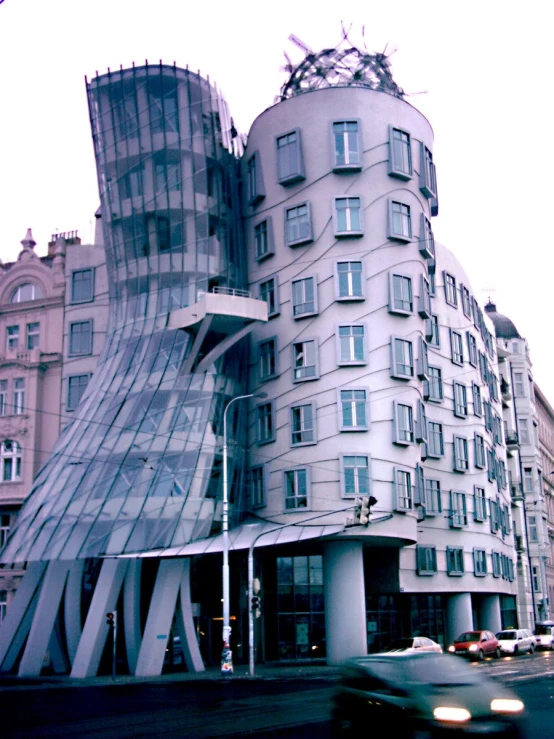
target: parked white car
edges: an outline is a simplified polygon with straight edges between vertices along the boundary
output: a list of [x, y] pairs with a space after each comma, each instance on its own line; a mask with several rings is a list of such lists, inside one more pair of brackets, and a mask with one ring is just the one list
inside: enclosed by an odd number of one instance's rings
[[553, 643], [554, 637], [554, 623], [550, 621], [549, 622], [537, 623], [535, 630], [536, 645], [537, 649], [553, 649], [554, 647]]
[[496, 634], [499, 644], [499, 648], [503, 654], [511, 654], [516, 655], [520, 653], [527, 652], [532, 654], [535, 650], [535, 637], [529, 634], [528, 630], [518, 629], [508, 629], [499, 632]]

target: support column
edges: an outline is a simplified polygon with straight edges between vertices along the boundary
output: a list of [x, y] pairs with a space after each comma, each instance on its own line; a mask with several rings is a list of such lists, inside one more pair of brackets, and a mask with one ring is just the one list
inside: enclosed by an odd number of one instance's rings
[[338, 664], [348, 658], [367, 654], [367, 626], [363, 558], [363, 543], [358, 541], [337, 541], [324, 543], [323, 558], [327, 660], [328, 665]]
[[194, 624], [190, 587], [190, 558], [183, 559], [183, 570], [180, 588], [180, 598], [178, 612], [178, 629], [181, 641], [185, 663], [189, 672], [201, 672], [205, 669], [199, 646]]
[[44, 660], [52, 634], [61, 601], [68, 572], [70, 568], [70, 562], [55, 560], [49, 563], [43, 581], [40, 594], [29, 634], [19, 668], [18, 675], [22, 677], [39, 676], [42, 669]]
[[130, 559], [124, 585], [124, 627], [125, 641], [129, 670], [131, 674], [135, 673], [141, 641], [140, 606], [142, 561], [138, 559]]
[[[480, 622], [477, 627], [489, 630], [496, 633], [502, 629], [500, 599], [499, 594], [482, 596], [481, 605], [479, 616]], [[514, 627], [516, 624], [512, 624]]]
[[446, 632], [447, 642], [450, 643], [459, 635], [464, 631], [473, 630], [473, 621], [471, 597], [470, 593], [462, 593], [447, 596], [446, 621]]

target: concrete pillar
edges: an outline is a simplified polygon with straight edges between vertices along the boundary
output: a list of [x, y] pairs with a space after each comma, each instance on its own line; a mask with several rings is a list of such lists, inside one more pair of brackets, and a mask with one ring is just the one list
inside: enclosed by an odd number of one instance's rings
[[82, 632], [81, 619], [81, 605], [82, 583], [84, 567], [84, 560], [75, 560], [72, 563], [65, 587], [64, 606], [65, 638], [70, 663], [73, 664], [77, 651]]
[[474, 630], [473, 621], [471, 595], [468, 593], [452, 594], [447, 597], [446, 620], [446, 633], [447, 643], [451, 643], [458, 635], [465, 631]]
[[[479, 620], [478, 628], [486, 629], [496, 633], [502, 629], [500, 601], [500, 596], [496, 594], [497, 595], [490, 595], [482, 596], [481, 607], [479, 613]], [[517, 624], [511, 624], [514, 626]]]
[[128, 662], [130, 673], [134, 674], [136, 667], [142, 639], [140, 617], [140, 610], [142, 560], [138, 559], [130, 559], [124, 585], [124, 602], [123, 606], [125, 641]]
[[367, 628], [363, 557], [363, 543], [358, 541], [337, 541], [324, 544], [323, 561], [327, 655], [327, 664], [337, 664], [351, 657], [367, 654]]
[[200, 650], [194, 624], [190, 587], [190, 569], [191, 559], [186, 557], [183, 561], [183, 570], [180, 588], [180, 597], [177, 623], [184, 657], [188, 672], [201, 672], [205, 670]]

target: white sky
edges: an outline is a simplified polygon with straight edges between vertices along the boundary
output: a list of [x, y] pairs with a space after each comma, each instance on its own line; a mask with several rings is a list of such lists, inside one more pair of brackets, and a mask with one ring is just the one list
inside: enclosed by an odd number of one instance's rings
[[435, 236], [460, 259], [482, 304], [490, 294], [501, 312], [509, 316], [530, 343], [535, 378], [554, 406], [554, 338], [549, 332], [553, 235], [545, 230], [543, 220], [552, 204], [551, 181], [554, 170], [554, 147], [546, 144], [552, 124], [552, 37], [554, 6], [548, 2], [503, 0], [413, 0], [349, 1], [344, 11], [325, 0], [282, 0], [278, 2], [203, 0], [0, 0], [0, 256], [4, 262], [16, 258], [27, 227], [31, 226], [41, 255], [52, 232], [78, 229], [84, 240], [90, 240], [98, 196], [84, 78], [136, 62], [174, 62], [210, 76], [225, 96], [238, 129], [246, 133], [255, 116], [272, 103], [287, 75], [281, 71], [285, 49], [297, 62], [300, 53], [287, 39], [292, 32], [315, 50], [339, 43], [341, 18], [354, 25], [353, 41], [359, 41], [362, 24], [369, 51], [396, 50], [391, 59], [394, 79], [408, 93], [426, 92], [407, 98], [427, 116], [435, 131], [434, 155], [439, 186], [440, 216], [433, 221]]

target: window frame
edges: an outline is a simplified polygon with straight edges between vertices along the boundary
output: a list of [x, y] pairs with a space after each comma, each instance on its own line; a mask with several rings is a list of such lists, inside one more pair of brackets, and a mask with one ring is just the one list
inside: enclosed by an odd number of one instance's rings
[[6, 352], [16, 351], [19, 349], [20, 327], [19, 325], [13, 325], [9, 326], [6, 326]]
[[[338, 173], [343, 172], [353, 172], [362, 170], [362, 155], [363, 151], [361, 131], [361, 123], [360, 119], [354, 118], [346, 120], [337, 120], [331, 121], [330, 128], [332, 160], [332, 167], [333, 171]], [[338, 135], [334, 127], [341, 124], [343, 125], [350, 124], [356, 124], [357, 128], [355, 134], [357, 145], [357, 162], [352, 162], [338, 163], [338, 155], [336, 143]], [[345, 158], [349, 158], [350, 154], [350, 149], [345, 147], [345, 152], [349, 152]], [[342, 135], [346, 134], [346, 138], [349, 139], [348, 131], [344, 131]]]
[[[78, 406], [89, 384], [92, 373], [82, 373], [74, 375], [69, 375], [67, 379], [67, 385], [66, 408], [67, 411], [71, 411], [75, 410]], [[71, 404], [71, 380], [79, 378], [84, 378], [87, 377], [85, 386], [76, 404]]]
[[474, 485], [474, 491], [473, 495], [474, 499], [474, 520], [478, 522], [483, 522], [487, 520], [487, 505], [486, 492], [485, 488], [478, 485]]
[[477, 340], [470, 331], [466, 331], [466, 337], [468, 352], [468, 363], [476, 369], [478, 365], [478, 359]]
[[[262, 446], [276, 441], [276, 410], [275, 399], [269, 399], [255, 405], [256, 429], [256, 446]], [[270, 425], [271, 425], [270, 432], [267, 436], [262, 436], [262, 427], [261, 423], [262, 419], [260, 413], [262, 408], [269, 408]]]
[[437, 573], [437, 560], [436, 547], [428, 545], [416, 545], [416, 571], [419, 576], [431, 576]]
[[[268, 309], [268, 319], [273, 318], [279, 315], [281, 311], [279, 278], [277, 273], [273, 273], [257, 283], [258, 299], [266, 302]], [[273, 297], [274, 307], [272, 311], [269, 301], [264, 297], [262, 292], [263, 286], [273, 282]]]
[[[13, 439], [5, 438], [0, 441], [0, 483], [9, 483], [7, 482], [20, 483], [23, 479], [22, 473], [23, 461], [23, 450], [21, 444]], [[6, 462], [11, 460], [10, 469], [10, 476], [6, 478], [5, 473], [7, 469]], [[5, 446], [8, 443], [12, 444], [12, 451], [7, 451]]]
[[449, 519], [451, 528], [463, 528], [468, 525], [467, 504], [466, 493], [458, 490], [450, 490], [450, 510]]
[[[290, 435], [290, 444], [291, 448], [309, 446], [317, 444], [317, 426], [316, 405], [314, 401], [309, 401], [305, 402], [299, 401], [298, 403], [290, 404], [289, 409]], [[300, 431], [295, 431], [295, 410], [302, 409], [310, 407], [312, 425], [310, 429], [300, 429]], [[294, 434], [303, 434], [309, 431], [312, 435], [312, 439], [306, 440], [294, 441]], [[302, 413], [302, 426], [305, 420]]]
[[[299, 320], [317, 315], [319, 311], [318, 306], [318, 290], [317, 275], [306, 275], [306, 276], [291, 280], [291, 296], [292, 316], [294, 320]], [[311, 280], [312, 281], [313, 295], [313, 310], [299, 313], [295, 312], [298, 305], [309, 305], [306, 302], [297, 304], [295, 302], [295, 285], [299, 283], [306, 283]]]
[[[395, 272], [389, 272], [389, 299], [388, 312], [394, 314], [406, 316], [413, 315], [414, 309], [414, 299], [413, 278], [407, 275], [403, 275]], [[399, 303], [397, 305], [397, 299], [395, 293], [395, 278], [397, 278], [399, 286], [401, 286]], [[407, 300], [404, 295], [406, 284], [409, 288], [409, 299]], [[407, 303], [410, 307], [404, 307]]]
[[[424, 399], [429, 402], [438, 403], [442, 403], [444, 400], [444, 386], [442, 374], [442, 368], [437, 366], [429, 365], [428, 369], [429, 371], [428, 379], [424, 381]], [[431, 395], [431, 388], [435, 389], [437, 386], [440, 391], [440, 396]], [[436, 378], [433, 373], [438, 373]]]
[[[336, 325], [336, 338], [337, 366], [363, 366], [367, 364], [368, 359], [367, 354], [367, 324], [360, 322], [358, 323], [348, 323]], [[341, 338], [350, 338], [351, 348], [355, 349], [356, 339], [356, 335], [352, 334], [348, 337], [342, 337], [340, 334], [341, 329], [347, 328], [353, 329], [362, 327], [363, 331], [361, 336], [362, 340], [362, 359], [351, 358], [349, 359], [343, 359], [342, 354], [342, 345]], [[348, 353], [355, 357], [356, 351]]]
[[422, 211], [420, 219], [420, 228], [419, 249], [420, 253], [424, 258], [434, 260], [436, 251], [435, 246], [435, 241], [431, 222]]
[[[388, 202], [388, 239], [408, 243], [413, 240], [413, 231], [411, 206], [406, 203], [391, 198]], [[400, 205], [400, 211], [399, 215], [402, 223], [402, 231], [398, 232], [394, 230], [394, 225], [395, 213], [399, 210], [394, 207]], [[404, 233], [404, 224], [407, 223], [407, 228], [408, 234]], [[403, 209], [408, 209], [405, 213]]]
[[[402, 337], [391, 335], [390, 352], [390, 377], [397, 379], [407, 381], [414, 379], [416, 370], [414, 358], [414, 352], [413, 341]], [[405, 345], [409, 346], [409, 358], [412, 364], [403, 364], [401, 365], [397, 363], [397, 355], [396, 348], [397, 342], [401, 342], [403, 347], [403, 355]], [[410, 373], [407, 374], [399, 369], [399, 367], [406, 367], [410, 369]], [[405, 361], [405, 355], [401, 358]]]
[[431, 304], [430, 287], [429, 282], [425, 276], [421, 273], [419, 283], [418, 310], [419, 316], [425, 319], [429, 319], [431, 316]]
[[[93, 353], [93, 319], [88, 319], [86, 320], [70, 322], [68, 326], [68, 357], [88, 356]], [[75, 351], [72, 347], [73, 336], [72, 332], [74, 326], [81, 325], [86, 325], [87, 323], [90, 328], [89, 333], [88, 349], [81, 351]]]
[[469, 319], [472, 320], [471, 296], [468, 288], [462, 283], [460, 283], [461, 306], [463, 314]]
[[419, 188], [424, 195], [429, 199], [437, 199], [436, 169], [433, 158], [432, 151], [421, 140], [420, 145], [420, 171]]
[[452, 307], [456, 308], [458, 307], [457, 284], [455, 276], [445, 270], [443, 272], [445, 299], [446, 304]]
[[469, 471], [469, 449], [468, 440], [466, 437], [455, 434], [453, 436], [453, 471], [460, 473], [464, 473]]
[[[366, 294], [365, 290], [364, 267], [362, 260], [345, 260], [336, 260], [334, 268], [335, 292], [335, 300], [342, 302], [362, 301], [365, 300]], [[348, 271], [344, 272], [339, 271], [339, 265], [348, 263], [348, 265], [357, 264], [361, 265], [360, 273], [361, 290], [359, 295], [353, 294], [341, 295], [341, 279], [340, 275], [343, 274], [349, 275], [347, 280], [349, 288], [353, 287], [354, 280], [351, 276], [359, 273], [352, 271], [349, 267]]]
[[462, 334], [451, 328], [449, 329], [450, 335], [451, 362], [458, 366], [464, 366], [463, 341]]
[[446, 565], [447, 575], [453, 577], [462, 577], [465, 573], [464, 551], [463, 547], [446, 547]]
[[[425, 477], [424, 487], [425, 493], [425, 508], [426, 516], [434, 516], [442, 513], [442, 492], [440, 480], [436, 478], [431, 478]], [[436, 486], [432, 484], [436, 482]]]
[[[415, 427], [413, 405], [406, 403], [401, 403], [398, 401], [393, 401], [393, 443], [402, 446], [409, 446], [415, 442]], [[400, 414], [405, 412], [399, 409], [408, 408], [407, 418], [409, 422], [407, 428], [401, 427], [400, 422], [401, 418]], [[402, 436], [407, 436], [407, 438], [402, 438], [400, 433], [402, 430]]]
[[[439, 459], [443, 457], [445, 453], [444, 444], [443, 424], [429, 419], [428, 422], [428, 438], [426, 450], [426, 456], [430, 458]], [[439, 448], [435, 448], [435, 442], [438, 438], [439, 442]], [[439, 427], [438, 432], [434, 427]]]
[[[350, 453], [339, 453], [340, 484], [341, 499], [349, 500], [354, 498], [371, 495], [372, 491], [371, 468], [371, 455], [367, 453], [366, 454]], [[360, 477], [359, 473], [354, 473], [355, 491], [351, 493], [347, 492], [346, 488], [347, 474], [347, 470], [367, 470], [367, 491], [360, 491]], [[344, 463], [346, 458], [361, 458], [365, 459], [367, 464], [364, 466], [348, 466]]]
[[[414, 509], [412, 474], [413, 474], [411, 470], [404, 467], [393, 467], [393, 481], [394, 509], [398, 512], [405, 513]], [[400, 487], [399, 479], [399, 475], [404, 476], [404, 482]], [[402, 490], [407, 490], [406, 495], [400, 495], [400, 488], [402, 487]]]
[[[291, 365], [293, 376], [293, 384], [310, 381], [319, 379], [319, 340], [315, 337], [307, 337], [301, 340], [291, 342], [291, 346], [292, 356]], [[299, 345], [303, 345], [313, 343], [315, 357], [313, 365], [304, 364], [300, 366], [296, 365], [295, 347]], [[296, 377], [296, 370], [314, 366], [314, 374], [304, 377]], [[306, 355], [306, 350], [304, 349], [302, 354]]]
[[487, 574], [487, 554], [485, 549], [477, 548], [473, 548], [473, 552], [474, 574], [477, 577], [485, 577]]
[[[267, 504], [267, 465], [262, 463], [254, 465], [250, 468], [250, 509], [254, 510], [265, 507]], [[254, 473], [261, 472], [259, 482], [261, 482], [261, 494], [260, 499], [254, 497], [254, 483], [259, 481], [254, 481]]]
[[[279, 361], [278, 340], [278, 336], [273, 336], [259, 341], [257, 349], [258, 367], [258, 382], [264, 382], [273, 379], [279, 376]], [[262, 375], [262, 347], [265, 345], [273, 345], [273, 356], [274, 372], [266, 375]]]
[[[257, 263], [261, 262], [275, 254], [275, 248], [272, 219], [271, 215], [267, 215], [266, 217], [256, 222], [253, 226], [253, 231], [254, 259]], [[259, 252], [258, 245], [258, 237], [257, 230], [265, 223], [265, 241], [267, 246], [267, 250], [263, 252]]]
[[428, 319], [429, 323], [431, 329], [428, 335], [431, 338], [428, 338], [428, 344], [433, 347], [440, 348], [440, 327], [438, 314], [431, 314]]
[[[407, 181], [413, 178], [413, 158], [411, 134], [407, 131], [394, 125], [389, 125], [389, 165], [388, 174], [393, 177]], [[402, 141], [401, 138], [396, 140], [400, 141], [401, 148], [406, 150], [403, 153], [402, 160], [407, 153], [408, 164], [408, 168], [404, 170], [403, 161], [400, 167], [395, 155], [394, 134], [396, 131], [407, 137], [407, 141]]]
[[475, 432], [474, 437], [474, 466], [478, 469], [485, 469], [487, 464], [486, 455], [486, 451], [485, 440], [484, 436]]
[[[362, 199], [361, 195], [348, 193], [347, 195], [335, 196], [333, 199], [333, 216], [334, 234], [336, 238], [341, 239], [352, 237], [360, 237], [364, 234], [363, 211]], [[339, 208], [337, 207], [338, 201], [344, 201], [347, 203], [345, 210], [347, 213], [346, 219], [347, 223], [351, 220], [351, 213], [352, 207], [348, 201], [358, 201], [358, 229], [348, 228], [344, 230], [339, 230]]]
[[[345, 387], [341, 386], [336, 389], [337, 395], [338, 419], [338, 428], [339, 432], [364, 432], [370, 430], [369, 395], [369, 388], [362, 386], [349, 386]], [[342, 392], [364, 392], [364, 399], [363, 403], [364, 409], [365, 423], [352, 426], [345, 425], [344, 420], [344, 408], [342, 396]], [[360, 402], [353, 399], [350, 403], [356, 409]], [[352, 415], [357, 417], [357, 411]]]
[[[311, 205], [309, 201], [304, 201], [284, 207], [284, 236], [285, 244], [290, 247], [294, 247], [303, 245], [313, 241], [313, 225], [311, 211]], [[306, 212], [307, 234], [294, 239], [295, 240], [289, 240], [289, 233], [288, 222], [289, 224], [288, 214], [293, 211], [297, 211], [305, 206]]]
[[246, 161], [246, 177], [245, 175], [246, 185], [247, 201], [249, 206], [254, 207], [260, 203], [265, 197], [265, 191], [260, 152], [256, 150], [252, 154]]
[[[468, 418], [467, 388], [465, 384], [454, 380], [453, 383], [453, 411], [455, 417], [462, 418]], [[457, 388], [459, 388], [464, 400], [463, 406], [459, 401], [460, 399], [457, 394]]]
[[[276, 167], [278, 184], [285, 186], [296, 184], [306, 179], [303, 154], [301, 128], [295, 128], [283, 133], [275, 136]], [[294, 149], [294, 154], [290, 157], [295, 159], [295, 171], [284, 175], [282, 173], [282, 158], [279, 152], [285, 149], [280, 149], [279, 144], [280, 141], [293, 135], [297, 136], [296, 137]]]
[[[309, 465], [300, 465], [284, 469], [283, 470], [283, 514], [290, 513], [294, 513], [300, 510], [311, 510], [311, 469]], [[306, 495], [301, 497], [306, 501], [305, 505], [296, 505], [293, 507], [287, 507], [287, 487], [288, 475], [292, 473], [296, 477], [299, 472], [304, 472], [305, 474]], [[295, 495], [294, 499], [300, 498], [300, 496]], [[294, 485], [298, 485], [297, 480]]]
[[[40, 321], [35, 321], [26, 324], [26, 347], [27, 351], [32, 351], [40, 348]], [[30, 346], [34, 341], [35, 337], [37, 340], [36, 345]], [[33, 329], [37, 326], [36, 330]]]
[[[93, 302], [94, 300], [95, 274], [95, 267], [83, 267], [78, 269], [72, 270], [71, 275], [71, 304], [79, 304]], [[76, 275], [89, 272], [90, 274], [90, 296], [83, 298], [75, 298]]]
[[13, 401], [12, 406], [12, 415], [23, 415], [25, 412], [25, 401], [26, 381], [26, 377], [14, 377], [12, 380], [12, 397]]
[[482, 418], [483, 414], [483, 403], [481, 389], [480, 385], [472, 381], [472, 394], [473, 408], [473, 412], [476, 417]]

